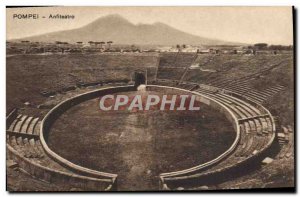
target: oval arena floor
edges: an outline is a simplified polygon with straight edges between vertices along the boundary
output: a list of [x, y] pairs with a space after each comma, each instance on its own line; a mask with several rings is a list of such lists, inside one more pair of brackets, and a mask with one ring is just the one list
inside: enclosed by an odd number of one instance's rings
[[[186, 169], [213, 159], [221, 154], [230, 147], [235, 138], [236, 134], [230, 122], [226, 120], [224, 116], [213, 109], [203, 104], [200, 111], [148, 111], [130, 112], [125, 110], [121, 111], [101, 111], [99, 108], [99, 99], [93, 99], [72, 107], [58, 118], [51, 128], [48, 144], [51, 149], [61, 156], [76, 164], [93, 169], [118, 174], [118, 189], [123, 190], [154, 190], [158, 188], [158, 177], [160, 173]], [[137, 92], [127, 92], [126, 95], [135, 95]], [[156, 95], [162, 94], [155, 91]]]

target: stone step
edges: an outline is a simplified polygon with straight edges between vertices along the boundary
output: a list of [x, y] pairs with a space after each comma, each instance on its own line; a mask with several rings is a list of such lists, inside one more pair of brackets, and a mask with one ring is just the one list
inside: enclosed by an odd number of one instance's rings
[[16, 132], [21, 132], [21, 129], [26, 120], [28, 116], [24, 115], [23, 115], [18, 122], [17, 122], [15, 127], [13, 131]]
[[266, 157], [262, 162], [262, 164], [266, 165], [272, 163], [274, 159], [270, 158], [271, 157]]
[[35, 127], [34, 126], [34, 130], [33, 134], [38, 135], [39, 135], [40, 129], [41, 121], [38, 121]]
[[250, 92], [248, 92], [244, 95], [247, 96], [252, 97], [256, 99], [263, 100], [265, 100], [267, 97], [268, 99], [268, 97], [256, 94], [257, 93]]
[[28, 134], [33, 134], [34, 132], [34, 128], [35, 128], [37, 123], [38, 123], [39, 118], [35, 118], [31, 121], [31, 125], [30, 123], [28, 130], [27, 131]]
[[33, 117], [28, 117], [23, 125], [21, 129], [21, 133], [27, 133], [27, 131], [31, 122], [33, 119]]
[[250, 150], [253, 144], [254, 140], [253, 136], [249, 134], [248, 133], [249, 137], [248, 138], [246, 147], [244, 148], [242, 153], [241, 156], [243, 157], [247, 157], [252, 153], [248, 150]]
[[264, 91], [260, 91], [252, 90], [251, 93], [252, 93], [259, 96], [266, 98], [270, 97], [274, 94], [269, 94]]
[[9, 127], [8, 131], [14, 131], [16, 125], [22, 116], [21, 114], [18, 114], [17, 118], [15, 119], [14, 120], [10, 126]]
[[9, 168], [14, 169], [19, 167], [18, 163], [17, 163], [13, 160], [10, 159], [6, 161], [6, 167]]

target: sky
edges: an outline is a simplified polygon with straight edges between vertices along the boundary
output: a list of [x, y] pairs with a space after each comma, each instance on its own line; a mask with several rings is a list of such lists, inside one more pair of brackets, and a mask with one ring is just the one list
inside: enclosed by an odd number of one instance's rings
[[[160, 22], [185, 32], [203, 37], [227, 41], [252, 44], [260, 42], [271, 44], [278, 44], [289, 45], [293, 44], [293, 26], [292, 7], [198, 7], [193, 7], [60, 7], [10, 8], [6, 8], [6, 27], [7, 39], [12, 39], [26, 37], [56, 31], [78, 28], [83, 26], [101, 17], [111, 14], [118, 14], [135, 24], [151, 24], [156, 22]], [[74, 15], [75, 19], [54, 19], [42, 18], [41, 16], [48, 16], [51, 14], [65, 14]], [[12, 14], [31, 14], [39, 14], [40, 19], [14, 19]]]

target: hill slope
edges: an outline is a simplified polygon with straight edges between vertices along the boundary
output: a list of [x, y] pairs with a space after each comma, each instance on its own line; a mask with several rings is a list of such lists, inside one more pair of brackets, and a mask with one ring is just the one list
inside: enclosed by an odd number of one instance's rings
[[73, 43], [79, 41], [87, 42], [90, 41], [107, 41], [111, 40], [117, 44], [131, 44], [150, 45], [148, 44], [157, 45], [164, 45], [187, 44], [203, 44], [208, 45], [231, 44], [237, 44], [235, 43], [222, 41], [220, 40], [210, 39], [189, 34], [171, 27], [167, 25], [162, 23], [146, 24], [141, 24], [135, 25], [118, 15], [107, 15], [109, 16], [102, 17], [89, 24], [77, 29], [48, 33], [36, 36], [22, 38], [30, 41], [47, 42], [61, 41]]

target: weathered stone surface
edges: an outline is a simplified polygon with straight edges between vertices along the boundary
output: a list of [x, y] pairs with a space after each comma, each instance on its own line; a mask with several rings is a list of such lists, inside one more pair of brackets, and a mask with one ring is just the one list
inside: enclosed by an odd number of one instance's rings
[[264, 164], [269, 164], [273, 162], [273, 159], [268, 157], [267, 157], [261, 162]]
[[208, 186], [204, 185], [205, 186], [201, 186], [200, 185], [199, 190], [208, 190], [210, 188]]
[[19, 166], [15, 161], [11, 160], [7, 160], [6, 164], [7, 162], [7, 167], [10, 168], [15, 169], [13, 168], [18, 168]]

